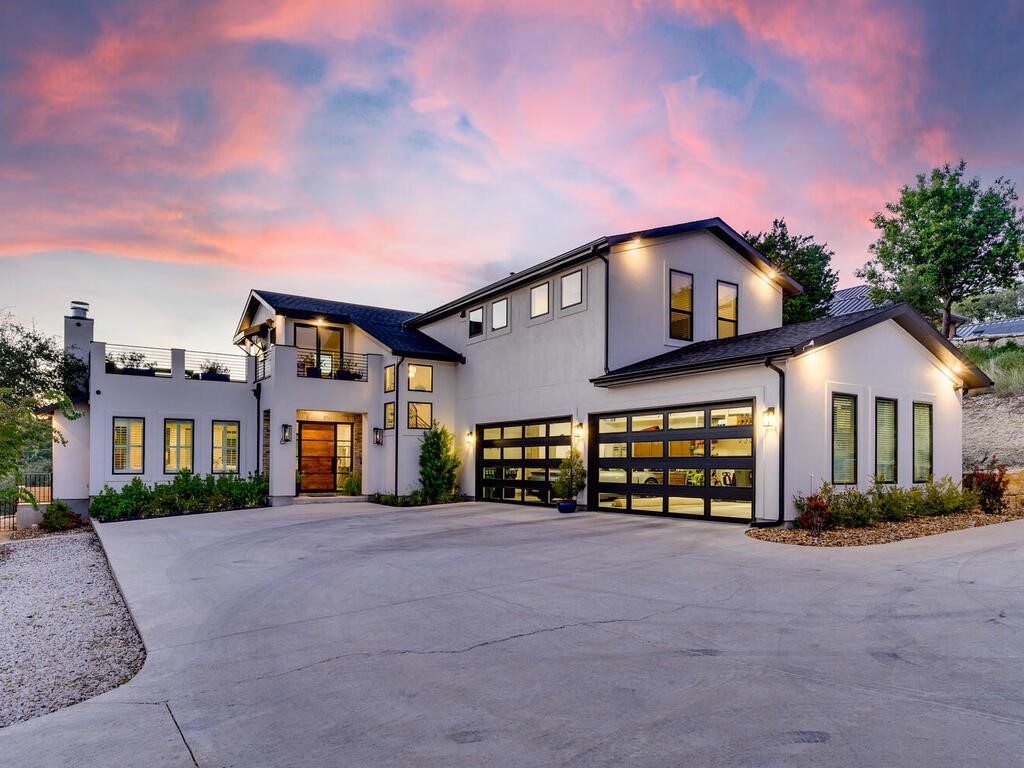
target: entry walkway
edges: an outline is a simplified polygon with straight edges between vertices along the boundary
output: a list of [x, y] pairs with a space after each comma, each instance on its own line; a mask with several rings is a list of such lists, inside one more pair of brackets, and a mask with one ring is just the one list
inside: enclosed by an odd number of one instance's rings
[[357, 503], [274, 508], [103, 525], [98, 530], [149, 651], [143, 671], [125, 686], [71, 708], [0, 730], [0, 755], [11, 766], [659, 766], [1017, 765], [1024, 751], [1024, 521], [867, 549], [812, 550], [752, 541], [737, 526], [595, 513], [561, 516], [549, 509], [466, 503], [429, 509], [392, 509]]

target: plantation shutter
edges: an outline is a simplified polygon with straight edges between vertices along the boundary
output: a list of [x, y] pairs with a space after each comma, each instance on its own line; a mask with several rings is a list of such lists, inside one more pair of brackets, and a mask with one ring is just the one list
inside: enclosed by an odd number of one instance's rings
[[856, 429], [856, 396], [844, 394], [833, 394], [832, 405], [832, 434], [833, 484], [852, 484], [857, 482]]
[[882, 483], [897, 483], [897, 404], [895, 400], [879, 398], [876, 402], [876, 466], [875, 471], [876, 481]]
[[932, 405], [925, 403], [914, 403], [913, 408], [913, 482], [927, 482], [933, 476], [932, 421]]

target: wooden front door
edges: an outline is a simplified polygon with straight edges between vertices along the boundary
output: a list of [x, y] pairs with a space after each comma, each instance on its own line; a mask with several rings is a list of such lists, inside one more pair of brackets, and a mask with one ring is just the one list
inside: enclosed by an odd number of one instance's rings
[[336, 423], [299, 422], [299, 456], [300, 488], [301, 492], [328, 492], [337, 490], [335, 465], [336, 459]]

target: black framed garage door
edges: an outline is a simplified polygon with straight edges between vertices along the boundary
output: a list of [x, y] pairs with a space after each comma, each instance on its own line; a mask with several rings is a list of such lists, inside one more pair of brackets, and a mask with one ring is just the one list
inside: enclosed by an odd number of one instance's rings
[[532, 504], [547, 504], [551, 501], [550, 482], [557, 474], [557, 469], [561, 460], [570, 454], [572, 435], [572, 418], [567, 416], [544, 419], [478, 425], [476, 432], [477, 499]]
[[589, 425], [588, 508], [601, 510], [748, 522], [753, 519], [754, 467], [754, 403], [750, 400], [677, 406], [638, 411], [591, 415]]

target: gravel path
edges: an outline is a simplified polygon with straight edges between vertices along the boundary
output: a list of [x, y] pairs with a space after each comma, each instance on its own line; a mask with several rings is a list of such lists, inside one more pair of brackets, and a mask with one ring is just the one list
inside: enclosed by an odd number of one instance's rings
[[27, 540], [0, 545], [0, 728], [85, 700], [124, 683], [138, 673], [145, 656], [143, 645], [111, 575], [109, 567], [95, 534], [91, 531]]

